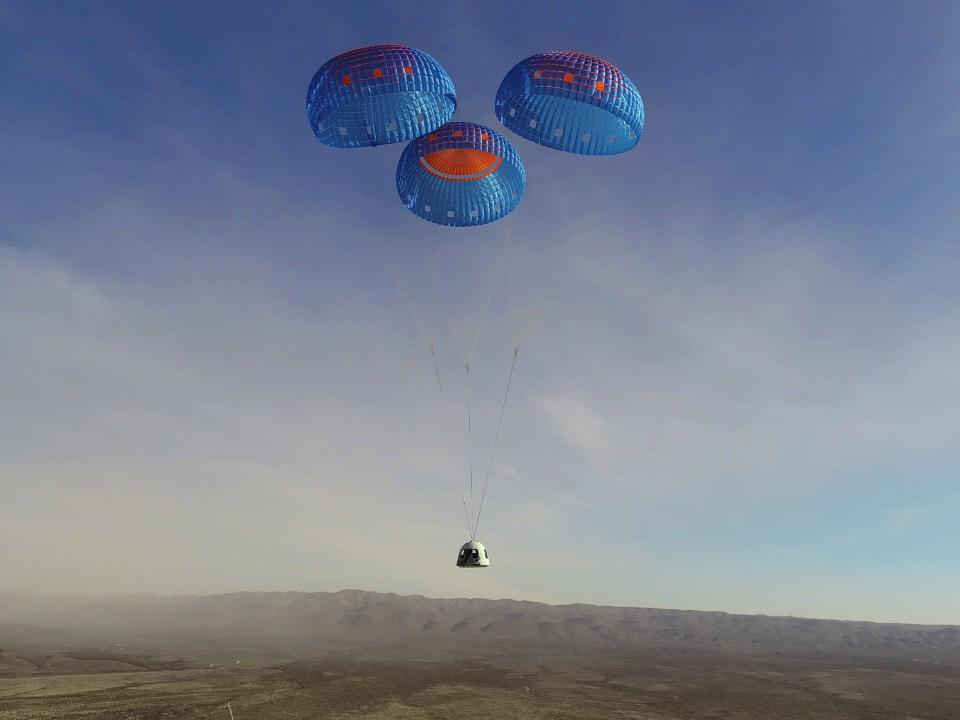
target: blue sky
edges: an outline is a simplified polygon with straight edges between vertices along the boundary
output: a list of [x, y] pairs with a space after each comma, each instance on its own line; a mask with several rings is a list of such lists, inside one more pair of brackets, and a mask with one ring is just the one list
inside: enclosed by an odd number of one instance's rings
[[[0, 591], [201, 593], [253, 589], [335, 590], [346, 587], [441, 596], [483, 596], [902, 621], [960, 623], [960, 283], [960, 170], [960, 7], [953, 3], [343, 3], [66, 4], [15, 2], [0, 6], [0, 491]], [[512, 137], [528, 168], [528, 193], [514, 215], [489, 227], [456, 232], [426, 224], [400, 206], [391, 184], [401, 146], [338, 152], [314, 141], [303, 110], [307, 83], [322, 61], [349, 48], [383, 42], [414, 44], [439, 58], [458, 85], [458, 118], [497, 127], [492, 97], [511, 64], [542, 49], [577, 49], [615, 61], [638, 84], [647, 108], [646, 134], [634, 152], [606, 159], [564, 155]], [[515, 336], [525, 336], [480, 533], [495, 562], [489, 573], [459, 573], [451, 565], [464, 533], [459, 483], [427, 349], [412, 312], [436, 340], [452, 406], [462, 405], [456, 338], [472, 336], [490, 287], [495, 289], [474, 359], [475, 453], [485, 460]], [[434, 280], [435, 273], [451, 323], [433, 316]], [[503, 271], [496, 275], [499, 251], [510, 238]]]

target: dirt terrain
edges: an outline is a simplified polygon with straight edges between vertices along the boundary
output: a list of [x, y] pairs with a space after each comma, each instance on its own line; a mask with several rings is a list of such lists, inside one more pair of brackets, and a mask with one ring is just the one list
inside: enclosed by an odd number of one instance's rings
[[135, 671], [119, 667], [132, 659], [116, 660], [117, 666], [100, 665], [100, 672], [37, 672], [0, 678], [0, 718], [21, 720], [65, 718], [112, 719], [213, 718], [242, 720], [356, 718], [396, 719], [503, 718], [622, 718], [626, 720], [668, 720], [713, 718], [838, 720], [843, 719], [954, 720], [960, 716], [960, 668], [908, 662], [769, 656], [685, 656], [671, 655], [619, 656], [562, 654], [500, 657], [440, 662], [416, 660], [375, 661], [336, 657], [255, 668], [228, 666], [153, 669], [148, 659]]
[[[226, 720], [359, 718], [417, 720], [423, 718], [690, 720], [841, 720], [957, 720], [960, 716], [960, 657], [953, 651], [954, 628], [850, 623], [581, 606], [554, 607], [510, 601], [444, 601], [350, 592], [326, 594], [279, 593], [180, 599], [149, 598], [43, 602], [29, 605], [0, 602], [0, 656], [0, 720], [79, 718], [87, 720], [205, 718]], [[401, 622], [399, 631], [387, 632], [391, 619]]]

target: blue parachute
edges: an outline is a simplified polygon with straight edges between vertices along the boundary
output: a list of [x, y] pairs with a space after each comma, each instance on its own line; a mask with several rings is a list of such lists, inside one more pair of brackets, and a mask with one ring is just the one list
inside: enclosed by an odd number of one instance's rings
[[403, 152], [397, 168], [396, 183], [401, 200], [407, 208], [422, 218], [438, 224], [459, 227], [480, 225], [500, 219], [516, 208], [522, 197], [526, 182], [525, 169], [517, 151], [504, 136], [482, 125], [463, 122], [450, 122], [429, 134], [412, 141]]
[[346, 52], [333, 58], [320, 67], [310, 83], [306, 100], [306, 110], [311, 127], [319, 140], [328, 146], [344, 148], [364, 147], [407, 141], [433, 131], [451, 118], [456, 108], [456, 94], [452, 80], [444, 68], [426, 52], [402, 45], [375, 45]]
[[495, 109], [498, 119], [509, 129], [527, 139], [549, 147], [569, 152], [593, 155], [610, 155], [624, 152], [634, 147], [642, 134], [644, 123], [644, 109], [640, 94], [633, 82], [616, 66], [604, 60], [582, 53], [570, 51], [549, 51], [532, 56], [517, 64], [502, 81], [496, 96]]

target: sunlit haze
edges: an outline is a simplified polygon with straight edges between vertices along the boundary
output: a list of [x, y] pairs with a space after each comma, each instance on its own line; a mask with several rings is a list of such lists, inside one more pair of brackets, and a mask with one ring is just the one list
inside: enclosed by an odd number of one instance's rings
[[[552, 3], [3, 3], [0, 15], [0, 591], [94, 594], [361, 589], [438, 597], [487, 597], [960, 625], [960, 245], [960, 43], [960, 5], [953, 3]], [[426, 223], [402, 207], [393, 185], [402, 145], [343, 151], [318, 144], [303, 113], [307, 83], [325, 59], [352, 48], [391, 41], [423, 48], [444, 64], [457, 86], [456, 118], [499, 128], [514, 142], [527, 167], [527, 194], [513, 215], [483, 228], [450, 229]], [[611, 158], [553, 152], [504, 131], [494, 115], [494, 94], [505, 73], [521, 58], [550, 49], [573, 49], [609, 58], [637, 83], [648, 115], [637, 149]], [[472, 343], [474, 462], [484, 473], [515, 342], [521, 347], [479, 531], [493, 561], [489, 571], [461, 572], [453, 564], [466, 533], [456, 446], [463, 443], [462, 345]], [[443, 409], [428, 345], [434, 341], [450, 408]]]

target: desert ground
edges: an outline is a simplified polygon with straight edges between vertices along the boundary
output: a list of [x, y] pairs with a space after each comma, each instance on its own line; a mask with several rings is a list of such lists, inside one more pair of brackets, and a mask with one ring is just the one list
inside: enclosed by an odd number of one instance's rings
[[[219, 718], [223, 720], [360, 718], [409, 720], [442, 718], [543, 719], [621, 718], [625, 720], [775, 719], [956, 720], [960, 717], [960, 654], [954, 651], [955, 628], [837, 623], [647, 610], [645, 627], [618, 638], [608, 617], [622, 617], [624, 609], [514, 605], [509, 601], [440, 601], [365, 593], [201, 598], [69, 603], [45, 600], [44, 616], [61, 624], [0, 623], [0, 719], [130, 719]], [[9, 599], [0, 603], [0, 619], [18, 614], [41, 620], [37, 603]], [[196, 620], [242, 607], [226, 632]], [[420, 635], [402, 627], [396, 635], [368, 629], [393, 625], [398, 616], [415, 616]], [[566, 637], [544, 617], [580, 620]], [[513, 631], [496, 637], [482, 637], [493, 621]], [[470, 633], [466, 615], [489, 620]], [[583, 632], [585, 618], [592, 618], [593, 634]], [[664, 635], [657, 627], [657, 617], [671, 630]], [[725, 635], [717, 629], [731, 625], [740, 629]], [[751, 639], [747, 648], [737, 641], [741, 634]]]

